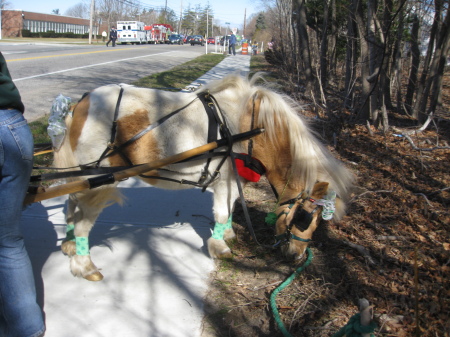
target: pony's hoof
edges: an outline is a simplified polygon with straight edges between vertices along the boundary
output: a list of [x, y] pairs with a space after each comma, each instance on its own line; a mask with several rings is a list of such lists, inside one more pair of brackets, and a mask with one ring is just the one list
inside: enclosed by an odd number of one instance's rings
[[228, 251], [217, 254], [217, 258], [223, 260], [229, 260], [233, 259], [233, 255], [231, 251], [231, 250], [228, 249]]
[[97, 271], [93, 273], [85, 276], [83, 276], [86, 280], [91, 281], [98, 282], [96, 281], [101, 281], [103, 279], [103, 275], [99, 272]]
[[230, 249], [226, 244], [224, 240], [220, 240], [212, 238], [208, 239], [208, 249], [209, 253], [212, 258], [225, 259], [230, 259], [232, 258], [232, 254]]
[[70, 257], [76, 255], [76, 243], [73, 241], [63, 241], [63, 242], [61, 245], [61, 249], [63, 253], [64, 254]]

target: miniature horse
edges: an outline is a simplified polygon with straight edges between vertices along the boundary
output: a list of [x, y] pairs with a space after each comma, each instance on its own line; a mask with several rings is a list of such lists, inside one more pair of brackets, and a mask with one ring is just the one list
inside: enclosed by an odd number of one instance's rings
[[[348, 196], [353, 178], [349, 171], [329, 153], [313, 134], [298, 113], [299, 108], [291, 98], [255, 83], [262, 78], [259, 74], [248, 79], [233, 75], [204, 86], [194, 92], [169, 92], [124, 85], [109, 85], [95, 89], [80, 100], [65, 119], [67, 130], [63, 145], [55, 153], [55, 166], [64, 168], [94, 163], [101, 167], [123, 166], [141, 164], [168, 157], [207, 143], [211, 134], [217, 134], [225, 125], [230, 134], [242, 133], [254, 128], [264, 128], [265, 132], [249, 140], [232, 144], [232, 153], [248, 154], [264, 167], [266, 176], [278, 197], [275, 220], [275, 235], [286, 244], [281, 247], [288, 257], [297, 259], [302, 256], [321, 217], [322, 205], [319, 201], [331, 190], [337, 194], [335, 217], [340, 218], [344, 212], [344, 202]], [[231, 252], [225, 241], [235, 236], [232, 226], [232, 215], [235, 201], [239, 196], [238, 179], [244, 186], [248, 181], [245, 177], [236, 177], [231, 156], [218, 156], [215, 153], [148, 172], [138, 178], [156, 187], [167, 189], [180, 189], [198, 186], [213, 192], [213, 211], [216, 224], [212, 236], [208, 241], [208, 251], [213, 258], [231, 257]], [[69, 195], [67, 214], [67, 236], [61, 247], [63, 252], [71, 258], [71, 270], [73, 274], [94, 281], [102, 280], [103, 276], [91, 260], [88, 241], [89, 233], [102, 210], [113, 202], [120, 201], [120, 196], [115, 183], [95, 189]], [[212, 126], [206, 111], [209, 104], [215, 108], [219, 121]], [[302, 226], [293, 222], [294, 215], [299, 212], [303, 214]], [[213, 97], [206, 105], [202, 96]], [[181, 183], [187, 181], [195, 182], [191, 184]], [[220, 133], [217, 138], [225, 137]]]

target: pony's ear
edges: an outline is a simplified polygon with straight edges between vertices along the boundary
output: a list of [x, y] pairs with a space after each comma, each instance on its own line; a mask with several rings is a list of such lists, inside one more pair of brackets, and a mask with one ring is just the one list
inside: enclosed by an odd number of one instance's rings
[[328, 192], [329, 183], [327, 182], [319, 182], [314, 185], [311, 195], [311, 197], [313, 197], [316, 199], [322, 199]]

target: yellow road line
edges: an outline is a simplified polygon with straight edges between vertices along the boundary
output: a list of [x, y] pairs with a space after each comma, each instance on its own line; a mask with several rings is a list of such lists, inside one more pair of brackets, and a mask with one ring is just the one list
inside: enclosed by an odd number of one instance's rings
[[37, 59], [50, 58], [54, 57], [71, 56], [96, 53], [112, 52], [114, 51], [131, 50], [127, 48], [120, 48], [122, 49], [108, 50], [98, 51], [94, 51], [78, 53], [67, 54], [55, 55], [42, 56], [25, 58], [17, 59], [13, 59], [7, 60], [8, 64], [9, 62], [18, 61], [28, 60]]

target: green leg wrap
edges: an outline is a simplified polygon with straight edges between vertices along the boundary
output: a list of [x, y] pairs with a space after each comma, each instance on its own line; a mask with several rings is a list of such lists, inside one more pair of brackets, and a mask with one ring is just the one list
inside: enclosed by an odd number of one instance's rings
[[232, 228], [232, 216], [231, 214], [226, 224], [221, 224], [217, 222], [215, 223], [214, 230], [212, 236], [212, 238], [220, 240], [223, 240], [225, 230], [228, 229]]
[[85, 256], [90, 255], [89, 248], [89, 242], [88, 237], [75, 237], [76, 247], [76, 255], [83, 256]]
[[67, 224], [66, 229], [66, 239], [65, 237], [64, 241], [75, 241], [74, 228], [75, 227], [74, 224]]

